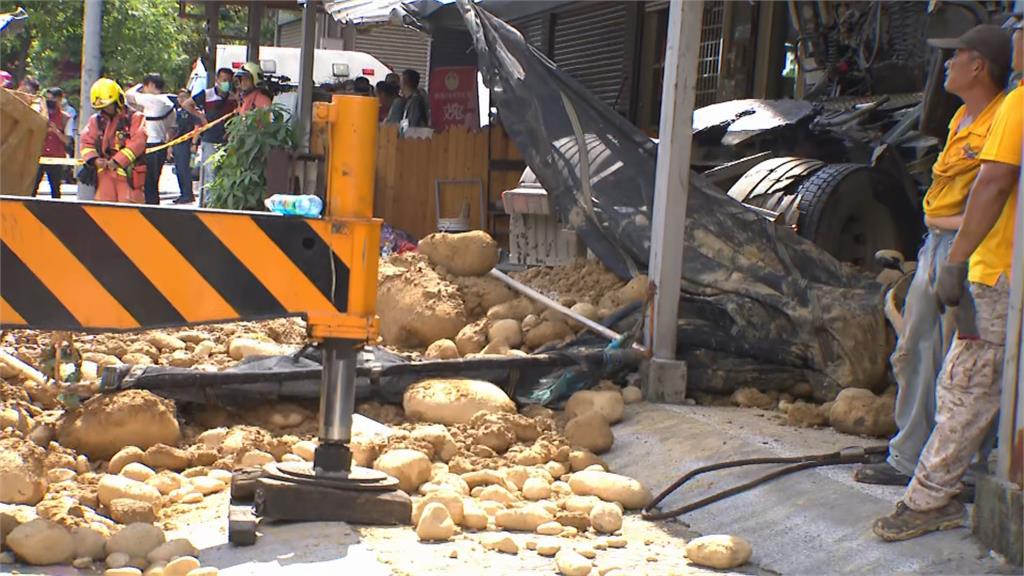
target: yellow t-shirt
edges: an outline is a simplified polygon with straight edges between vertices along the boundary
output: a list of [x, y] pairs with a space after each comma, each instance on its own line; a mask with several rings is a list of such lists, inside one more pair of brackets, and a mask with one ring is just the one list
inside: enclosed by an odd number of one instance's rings
[[[969, 281], [995, 286], [1001, 274], [1010, 278], [1014, 237], [1018, 189], [1015, 185], [998, 220], [971, 256], [969, 266]], [[1021, 163], [1022, 143], [1024, 128], [1024, 85], [1019, 85], [1006, 96], [992, 124], [988, 138], [979, 157], [984, 162], [998, 162], [1019, 167]]]
[[939, 217], [959, 215], [964, 212], [967, 195], [980, 167], [980, 160], [978, 156], [984, 146], [993, 121], [1004, 98], [1002, 94], [992, 100], [971, 124], [961, 129], [960, 125], [966, 113], [966, 106], [961, 106], [950, 121], [947, 142], [932, 168], [932, 183], [925, 195], [923, 205], [924, 215]]

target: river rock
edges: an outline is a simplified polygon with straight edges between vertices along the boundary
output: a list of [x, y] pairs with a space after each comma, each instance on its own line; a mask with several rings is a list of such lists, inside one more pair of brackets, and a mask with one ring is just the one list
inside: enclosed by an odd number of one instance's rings
[[455, 531], [455, 524], [447, 509], [443, 504], [436, 502], [431, 502], [424, 508], [416, 526], [416, 532], [419, 539], [425, 541], [446, 541], [450, 539]]
[[152, 503], [126, 498], [115, 498], [109, 504], [108, 509], [110, 513], [110, 517], [117, 522], [122, 524], [143, 523], [151, 523], [155, 522], [157, 517]]
[[846, 388], [840, 392], [830, 410], [830, 424], [838, 431], [850, 434], [883, 437], [889, 437], [897, 431], [894, 417], [895, 395], [876, 396], [871, 391], [857, 388]]
[[165, 542], [164, 532], [152, 524], [142, 523], [133, 523], [124, 527], [107, 541], [106, 549], [107, 555], [119, 552], [125, 553], [131, 558], [140, 558], [145, 559], [149, 553]]
[[107, 474], [102, 477], [98, 485], [98, 498], [100, 503], [109, 509], [113, 500], [122, 498], [136, 500], [148, 503], [157, 508], [161, 502], [161, 494], [158, 489], [150, 485], [117, 475]]
[[596, 454], [607, 452], [613, 444], [614, 437], [608, 422], [600, 412], [591, 411], [571, 419], [565, 426], [565, 437], [571, 446], [584, 448]]
[[156, 470], [168, 469], [167, 470], [179, 471], [183, 470], [191, 465], [191, 458], [188, 451], [176, 447], [163, 444], [156, 444], [147, 449], [143, 457], [143, 462]]
[[398, 479], [400, 488], [408, 493], [413, 493], [422, 484], [430, 479], [431, 464], [426, 455], [419, 451], [408, 449], [389, 450], [374, 461], [374, 469], [390, 475]]
[[75, 549], [74, 554], [74, 558], [88, 558], [94, 560], [99, 560], [105, 557], [106, 535], [97, 530], [87, 526], [76, 526], [71, 529], [71, 534], [74, 541], [74, 545]]
[[740, 537], [729, 535], [710, 535], [697, 538], [687, 543], [685, 550], [687, 558], [694, 564], [719, 569], [730, 569], [738, 567], [748, 562], [752, 554], [752, 546], [748, 541]]
[[193, 546], [189, 540], [182, 538], [178, 538], [164, 543], [150, 551], [146, 558], [150, 563], [163, 562], [168, 563], [179, 557], [194, 556], [198, 555], [198, 550]]
[[418, 382], [407, 389], [403, 398], [403, 407], [408, 418], [423, 421], [449, 425], [468, 423], [479, 411], [515, 413], [515, 405], [502, 390], [490, 382], [465, 379], [429, 379]]
[[608, 534], [613, 533], [621, 529], [623, 521], [623, 514], [621, 509], [617, 505], [605, 502], [601, 502], [594, 505], [590, 511], [589, 516], [591, 526], [598, 532]]
[[598, 411], [610, 425], [621, 421], [624, 411], [624, 400], [621, 392], [614, 390], [581, 390], [575, 393], [570, 397], [565, 406], [565, 413], [571, 419], [592, 411]]
[[47, 519], [38, 518], [16, 527], [6, 538], [6, 545], [20, 558], [30, 565], [48, 565], [69, 563], [73, 558], [75, 550], [75, 543], [71, 534], [66, 528]]
[[593, 567], [591, 561], [573, 550], [565, 549], [561, 549], [555, 556], [555, 560], [559, 573], [565, 576], [587, 576]]
[[25, 504], [34, 505], [41, 500], [48, 487], [45, 469], [46, 451], [34, 443], [16, 436], [0, 439], [0, 502], [10, 504]]
[[499, 258], [499, 247], [496, 241], [486, 232], [479, 230], [460, 233], [451, 233], [439, 232], [428, 235], [419, 242], [417, 250], [428, 258], [432, 265], [442, 267], [457, 276], [481, 276], [488, 273], [497, 263]]
[[128, 390], [123, 392], [93, 396], [79, 408], [66, 413], [58, 429], [58, 440], [64, 446], [85, 453], [91, 459], [109, 459], [125, 446], [134, 446], [144, 449], [159, 443], [176, 444], [181, 438], [180, 428], [175, 415], [174, 403], [144, 390]]

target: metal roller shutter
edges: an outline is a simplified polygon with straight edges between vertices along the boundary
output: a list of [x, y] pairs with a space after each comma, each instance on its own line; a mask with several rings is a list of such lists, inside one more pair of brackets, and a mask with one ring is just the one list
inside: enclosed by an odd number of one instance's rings
[[624, 54], [626, 19], [626, 4], [621, 2], [594, 2], [555, 14], [553, 51], [552, 60], [563, 70], [571, 75], [604, 102], [621, 110], [627, 105], [624, 69]]
[[426, 89], [429, 70], [430, 36], [410, 28], [394, 26], [375, 26], [357, 31], [354, 50], [367, 53], [373, 56], [397, 73], [409, 68], [419, 71], [421, 77], [421, 87]]
[[301, 19], [280, 25], [278, 29], [278, 46], [287, 47], [301, 47], [302, 33]]
[[546, 52], [543, 43], [543, 34], [544, 18], [541, 14], [528, 19], [515, 23], [515, 27], [521, 32], [528, 44], [534, 47], [542, 53]]

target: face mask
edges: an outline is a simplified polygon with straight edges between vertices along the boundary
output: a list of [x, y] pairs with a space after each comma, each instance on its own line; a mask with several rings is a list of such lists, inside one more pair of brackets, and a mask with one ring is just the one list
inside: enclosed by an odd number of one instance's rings
[[57, 105], [56, 101], [46, 100], [46, 105], [48, 109], [52, 110], [56, 109]]
[[220, 91], [226, 93], [231, 91], [232, 87], [232, 83], [229, 81], [222, 81], [220, 82], [219, 83], [219, 87]]

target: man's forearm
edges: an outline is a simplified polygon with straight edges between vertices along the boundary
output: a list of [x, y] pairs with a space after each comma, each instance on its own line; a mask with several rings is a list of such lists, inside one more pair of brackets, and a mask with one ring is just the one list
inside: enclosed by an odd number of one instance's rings
[[948, 257], [948, 261], [954, 263], [967, 261], [998, 220], [1015, 185], [1018, 167], [1012, 165], [995, 162], [985, 162], [981, 169], [969, 195], [963, 220]]

